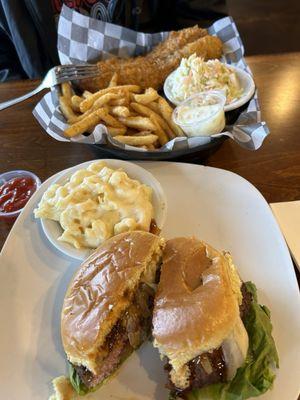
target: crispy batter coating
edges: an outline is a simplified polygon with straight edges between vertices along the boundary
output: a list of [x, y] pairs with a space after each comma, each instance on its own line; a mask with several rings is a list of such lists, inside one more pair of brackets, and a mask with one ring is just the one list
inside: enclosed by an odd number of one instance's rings
[[182, 57], [188, 57], [192, 54], [195, 53], [205, 59], [220, 58], [222, 51], [222, 43], [219, 38], [208, 35], [206, 30], [195, 26], [175, 32], [171, 32], [167, 39], [159, 44], [150, 52], [144, 56], [133, 57], [125, 59], [117, 58], [113, 58], [103, 61], [97, 63], [99, 70], [99, 76], [95, 78], [80, 81], [80, 88], [94, 92], [108, 86], [113, 74], [117, 72], [119, 85], [130, 84], [136, 84], [140, 86], [144, 89], [150, 87], [157, 89], [161, 88], [165, 79], [173, 70], [177, 68]]

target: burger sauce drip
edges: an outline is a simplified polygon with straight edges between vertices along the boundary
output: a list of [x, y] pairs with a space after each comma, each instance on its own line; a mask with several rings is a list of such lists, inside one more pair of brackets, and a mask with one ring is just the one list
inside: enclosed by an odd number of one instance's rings
[[153, 219], [151, 219], [150, 227], [150, 231], [149, 229], [150, 233], [151, 233], [155, 235], [159, 235], [161, 231], [158, 227], [155, 220]]
[[19, 178], [14, 178], [0, 186], [0, 212], [7, 213], [19, 210], [23, 208], [36, 189], [36, 184], [33, 178], [29, 177], [21, 177]]

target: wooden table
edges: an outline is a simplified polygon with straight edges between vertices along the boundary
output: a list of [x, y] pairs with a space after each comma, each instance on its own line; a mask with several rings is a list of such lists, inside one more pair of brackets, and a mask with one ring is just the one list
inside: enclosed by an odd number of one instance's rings
[[[223, 168], [239, 174], [255, 185], [262, 193], [268, 202], [276, 202], [300, 199], [300, 114], [299, 110], [300, 98], [300, 53], [289, 53], [285, 54], [251, 57], [247, 60], [252, 69], [259, 92], [263, 118], [268, 123], [271, 133], [266, 139], [261, 149], [254, 152], [244, 150], [231, 140], [227, 140], [215, 153], [204, 160], [197, 160], [206, 165]], [[58, 142], [46, 134], [34, 118], [32, 114], [32, 109], [42, 95], [39, 95], [8, 109], [0, 111], [0, 171], [19, 169], [26, 169], [35, 173], [43, 180], [63, 169], [99, 156], [91, 146]], [[0, 84], [0, 102], [21, 95], [37, 86], [37, 81], [21, 81]], [[11, 226], [0, 221], [0, 249], [3, 244]]]

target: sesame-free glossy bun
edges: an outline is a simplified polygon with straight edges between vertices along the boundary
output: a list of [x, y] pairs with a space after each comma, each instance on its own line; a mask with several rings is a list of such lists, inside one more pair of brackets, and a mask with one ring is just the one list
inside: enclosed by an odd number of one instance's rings
[[[65, 296], [61, 317], [61, 335], [64, 348], [70, 362], [79, 365], [83, 365], [96, 374], [97, 370], [97, 358], [99, 354], [99, 350], [114, 325], [120, 316], [130, 304], [142, 274], [146, 272], [147, 268], [157, 268], [157, 264], [162, 251], [163, 240], [149, 232], [135, 231], [117, 235], [103, 243], [81, 266], [73, 278]], [[152, 262], [156, 263], [154, 267]]]
[[159, 348], [161, 355], [168, 357], [173, 368], [178, 371], [190, 360], [202, 353], [219, 347], [232, 331], [239, 318], [239, 304], [241, 296], [240, 289], [241, 282], [233, 265], [230, 261], [230, 257], [225, 254], [218, 252], [204, 242], [191, 237], [192, 238], [177, 238], [167, 241], [163, 256], [163, 262], [159, 286], [155, 299], [153, 322], [154, 345]]

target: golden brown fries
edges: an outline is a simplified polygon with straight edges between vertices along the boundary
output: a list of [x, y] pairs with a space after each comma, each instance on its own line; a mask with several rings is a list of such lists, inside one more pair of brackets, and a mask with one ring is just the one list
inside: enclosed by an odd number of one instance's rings
[[108, 133], [113, 137], [116, 136], [121, 135], [125, 135], [126, 131], [126, 127], [122, 128], [117, 127], [107, 126]]
[[147, 106], [149, 108], [153, 111], [157, 113], [157, 114], [161, 114], [160, 113], [159, 107], [157, 102], [150, 102], [152, 103], [148, 103]]
[[93, 127], [99, 123], [103, 117], [107, 110], [99, 109], [93, 112], [85, 118], [68, 127], [64, 132], [67, 137], [72, 137], [81, 134], [85, 132], [92, 127]]
[[132, 109], [133, 109], [140, 114], [150, 117], [152, 116], [159, 125], [163, 131], [164, 131], [168, 138], [172, 139], [173, 138], [177, 135], [173, 133], [170, 127], [164, 119], [157, 113], [146, 106], [136, 103], [132, 102], [130, 105]]
[[83, 98], [87, 98], [91, 96], [93, 94], [87, 90], [84, 90], [83, 94], [82, 95]]
[[105, 108], [104, 110], [105, 112], [103, 113], [101, 119], [108, 125], [106, 126], [110, 126], [114, 128], [125, 128], [124, 124], [122, 123], [118, 120], [109, 114], [107, 110]]
[[149, 135], [143, 136], [115, 136], [114, 139], [119, 141], [120, 142], [128, 145], [137, 146], [149, 145], [154, 143], [156, 142], [158, 138], [156, 135], [150, 134]]
[[127, 132], [127, 135], [132, 136], [146, 136], [152, 133], [150, 132], [152, 131], [136, 131], [132, 129], [129, 128]]
[[80, 96], [74, 95], [71, 98], [72, 107], [76, 112], [80, 112], [80, 105], [83, 100]]
[[68, 99], [72, 99], [70, 98], [74, 95], [72, 87], [70, 83], [70, 82], [63, 82], [61, 85], [61, 91], [63, 96]]
[[168, 142], [169, 141], [168, 137], [164, 131], [159, 124], [158, 120], [156, 119], [155, 115], [151, 115], [150, 118], [150, 119], [156, 127], [156, 131], [155, 132], [158, 137], [159, 142], [161, 146], [162, 146]]
[[72, 137], [86, 132], [91, 134], [97, 124], [102, 124], [106, 126], [109, 135], [120, 142], [129, 145], [153, 151], [163, 146], [170, 140], [178, 136], [182, 136], [184, 132], [172, 121], [172, 115], [173, 109], [165, 99], [158, 94], [156, 90], [150, 87], [145, 90], [141, 93], [140, 87], [136, 85], [118, 85], [118, 77], [116, 73], [112, 77], [108, 87], [93, 94], [85, 90], [81, 96], [74, 94], [72, 88], [69, 83], [63, 84], [61, 90], [63, 94], [59, 99], [61, 111], [70, 125], [64, 132], [67, 137]]
[[112, 100], [117, 99], [120, 97], [117, 93], [114, 93], [110, 92], [112, 93], [107, 93], [103, 95], [96, 100], [91, 108], [94, 109], [94, 110], [99, 108], [108, 103]]
[[124, 95], [124, 97], [114, 100], [113, 99], [110, 103], [111, 106], [128, 106], [128, 101], [126, 97]]
[[65, 118], [66, 118], [67, 122], [72, 124], [73, 123], [77, 121], [78, 115], [73, 111], [70, 100], [63, 96], [61, 96], [59, 97], [60, 109], [61, 111]]
[[172, 117], [173, 110], [171, 106], [169, 104], [164, 98], [160, 97], [158, 100], [158, 104], [160, 112], [163, 117], [167, 122], [173, 131], [175, 131], [177, 136], [185, 136], [181, 128], [173, 122]]
[[111, 107], [111, 110], [110, 110], [113, 115], [119, 117], [129, 117], [130, 115], [130, 110], [125, 106], [115, 106]]
[[128, 127], [143, 131], [144, 130], [156, 131], [156, 127], [150, 119], [150, 118], [138, 116], [134, 116], [130, 117], [120, 117], [119, 119], [122, 123]]
[[117, 72], [116, 74], [115, 72], [112, 77], [108, 86], [108, 87], [112, 87], [117, 86], [118, 76]]
[[156, 90], [151, 87], [146, 89], [144, 94], [133, 94], [132, 96], [135, 102], [142, 104], [147, 104], [154, 101], [158, 99], [159, 96]]
[[92, 107], [95, 101], [102, 96], [107, 93], [111, 92], [115, 92], [121, 89], [124, 90], [131, 92], [139, 93], [141, 90], [140, 86], [134, 85], [121, 85], [123, 86], [118, 86], [110, 87], [100, 90], [84, 100], [81, 104], [80, 107], [81, 112], [85, 112], [86, 111], [91, 107]]

